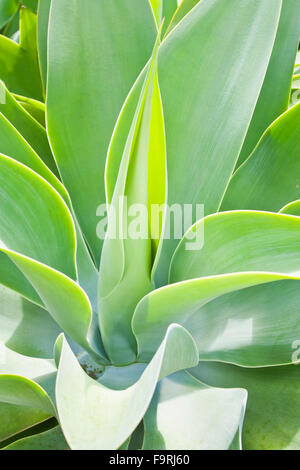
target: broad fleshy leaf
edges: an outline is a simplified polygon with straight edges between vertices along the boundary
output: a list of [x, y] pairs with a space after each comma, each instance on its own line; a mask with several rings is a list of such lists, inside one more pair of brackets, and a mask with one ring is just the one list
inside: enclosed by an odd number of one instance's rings
[[[109, 210], [107, 235], [104, 242], [100, 267], [99, 280], [99, 320], [103, 341], [107, 352], [111, 360], [116, 364], [128, 363], [136, 358], [136, 344], [131, 328], [131, 319], [137, 302], [153, 288], [151, 280], [152, 262], [155, 257], [157, 247], [150, 241], [154, 231], [158, 242], [160, 235], [159, 225], [153, 228], [151, 221], [151, 206], [160, 195], [164, 204], [165, 194], [165, 141], [162, 111], [157, 76], [157, 51], [160, 39], [158, 37], [149, 69], [147, 73], [139, 101], [123, 152], [120, 168], [111, 203]], [[157, 182], [160, 189], [157, 193], [153, 177], [162, 169], [161, 176]], [[113, 136], [112, 142], [119, 139], [118, 126]]]
[[44, 127], [45, 127], [45, 104], [39, 101], [35, 100], [31, 98], [26, 97], [16, 94], [12, 94], [15, 98], [24, 109], [37, 121]]
[[56, 390], [56, 398], [59, 420], [68, 443], [72, 449], [117, 449], [124, 443], [140, 422], [151, 401], [158, 380], [176, 371], [189, 367], [189, 363], [198, 364], [198, 353], [192, 337], [182, 328], [172, 324], [169, 328], [165, 338], [153, 359], [147, 367], [139, 380], [132, 386], [124, 390], [112, 390], [90, 378], [81, 368], [66, 341], [63, 345], [59, 365]]
[[29, 8], [22, 8], [20, 11], [20, 45], [5, 36], [0, 35], [0, 79], [3, 80], [10, 91], [22, 95], [39, 100], [43, 100], [43, 93], [39, 66], [37, 52], [36, 25], [37, 21], [36, 16]]
[[34, 357], [47, 358], [52, 358], [54, 346], [57, 336], [62, 332], [46, 310], [32, 303], [6, 288], [0, 285], [0, 340], [9, 348], [21, 354]]
[[171, 267], [170, 280], [177, 283], [154, 291], [144, 298], [138, 305], [133, 318], [133, 329], [137, 337], [140, 360], [149, 360], [171, 321], [178, 323], [188, 329], [196, 341], [201, 359], [226, 361], [248, 366], [261, 366], [291, 363], [290, 344], [298, 334], [299, 242], [300, 222], [298, 218], [262, 212], [244, 212], [220, 213], [209, 216], [194, 226], [190, 231], [201, 231], [204, 227], [206, 238], [205, 246], [200, 251], [187, 251], [185, 247], [189, 238], [187, 233], [175, 253]]
[[65, 450], [69, 450], [68, 444], [67, 444], [60, 427], [57, 426], [47, 431], [20, 439], [9, 445], [3, 448], [3, 450]]
[[[0, 112], [14, 127], [23, 137], [48, 167], [56, 176], [58, 176], [58, 172], [49, 144], [45, 128], [40, 125], [17, 101], [9, 92], [3, 83], [0, 81], [0, 94], [4, 99], [4, 103], [0, 103]], [[1, 152], [12, 156], [14, 155], [9, 152], [2, 150], [3, 143], [0, 147]]]
[[[113, 2], [88, 0], [70, 0], [66, 3], [59, 0], [52, 0], [49, 30], [48, 80], [47, 103], [47, 124], [49, 137], [62, 178], [69, 192], [76, 215], [97, 265], [99, 264], [102, 242], [97, 236], [96, 230], [97, 220], [96, 211], [98, 206], [105, 203], [104, 173], [105, 161], [110, 138], [118, 115], [125, 99], [137, 76], [149, 58], [155, 41], [156, 31], [154, 18], [148, 0], [114, 0]], [[84, 31], [83, 35], [77, 31]]]
[[[11, 259], [30, 282], [38, 294], [44, 305], [64, 331], [68, 334], [80, 345], [95, 354], [101, 349], [101, 344], [97, 347], [99, 334], [97, 326], [92, 320], [92, 310], [88, 297], [76, 282], [77, 274], [75, 255], [76, 244], [75, 229], [71, 215], [65, 203], [55, 190], [43, 179], [27, 167], [5, 156], [0, 156], [0, 185], [1, 189], [0, 220], [1, 251]], [[22, 200], [18, 197], [22, 192]]]
[[200, 382], [183, 370], [174, 374], [160, 381], [157, 387], [151, 403], [144, 418], [145, 435], [143, 449], [162, 450], [166, 449], [179, 450], [226, 450], [236, 446], [236, 440], [240, 448], [242, 427], [247, 399], [247, 391], [240, 389], [223, 389], [210, 387]]
[[[244, 0], [242, 9], [239, 0], [225, 2], [218, 0], [201, 0], [186, 17], [166, 38], [160, 46], [158, 62], [158, 73], [165, 119], [167, 151], [168, 189], [168, 202], [170, 210], [174, 204], [180, 205], [189, 204], [194, 208], [196, 204], [204, 205], [205, 215], [217, 211], [234, 168], [259, 95], [271, 54], [279, 20], [281, 2], [252, 0]], [[165, 230], [165, 236], [155, 277], [156, 285], [166, 284], [170, 260], [178, 242], [171, 228], [170, 234]], [[128, 99], [126, 116], [120, 116], [123, 136], [128, 134], [128, 122], [132, 122], [132, 117], [135, 111], [143, 77], [141, 75]], [[109, 173], [110, 187], [114, 188], [120, 161], [120, 154]], [[230, 23], [231, 34], [226, 34]], [[193, 213], [191, 224], [197, 215]], [[222, 69], [223, 79], [219, 80]]]
[[0, 29], [2, 29], [11, 19], [17, 11], [19, 4], [18, 0], [2, 0], [0, 3]]
[[249, 156], [266, 129], [272, 122], [288, 109], [292, 77], [296, 52], [298, 47], [300, 36], [300, 4], [298, 0], [282, 0], [282, 7], [280, 20], [271, 58], [265, 78], [255, 110], [251, 122], [238, 162], [238, 167]]
[[300, 123], [300, 104], [297, 104], [277, 119], [267, 130], [251, 155], [233, 175], [221, 206], [221, 210], [244, 209], [269, 210], [277, 212], [286, 204], [300, 197], [300, 181], [299, 177], [300, 165], [299, 161], [300, 143], [299, 137]]
[[20, 432], [46, 420], [50, 417], [56, 414], [52, 401], [47, 393], [37, 382], [42, 376], [46, 376], [56, 371], [53, 361], [43, 359], [31, 358], [15, 353], [0, 343], [1, 350], [0, 351], [0, 412], [1, 416], [0, 425], [0, 441], [3, 441]]
[[[226, 364], [202, 362], [198, 367], [189, 371], [197, 378], [215, 387], [242, 387], [248, 390], [248, 399], [243, 429], [243, 449], [248, 450], [299, 450], [300, 442], [299, 422], [300, 418], [300, 390], [299, 385], [300, 367], [293, 365], [282, 367], [276, 367], [249, 369]], [[296, 350], [291, 349], [291, 354]]]

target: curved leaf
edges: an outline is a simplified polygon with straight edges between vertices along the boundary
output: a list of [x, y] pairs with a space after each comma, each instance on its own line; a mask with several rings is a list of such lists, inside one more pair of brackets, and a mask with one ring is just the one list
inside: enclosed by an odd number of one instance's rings
[[[0, 223], [1, 251], [11, 259], [30, 282], [35, 289], [48, 311], [62, 328], [76, 341], [82, 346], [96, 355], [101, 345], [100, 340], [98, 348], [99, 331], [97, 325], [92, 322], [92, 309], [86, 294], [75, 281], [77, 277], [75, 254], [76, 246], [75, 227], [71, 216], [65, 203], [54, 189], [38, 175], [23, 165], [5, 156], [0, 156]], [[22, 194], [21, 200], [18, 194]]]
[[175, 12], [171, 22], [170, 23], [167, 29], [166, 34], [167, 34], [185, 17], [200, 0], [182, 0], [179, 5]]
[[300, 216], [300, 200], [296, 200], [284, 206], [280, 211], [280, 213], [292, 215], [296, 216]]
[[76, 280], [75, 253], [76, 244], [74, 224], [66, 205], [56, 191], [42, 178], [31, 170], [20, 163], [4, 155], [0, 155], [0, 230], [1, 248], [16, 251], [25, 256], [30, 257], [62, 272]]
[[[247, 271], [264, 271], [282, 273], [295, 275], [299, 274], [300, 220], [291, 216], [267, 212], [251, 211], [230, 211], [211, 215], [199, 221], [186, 233], [179, 245], [173, 257], [170, 269], [170, 282], [176, 282], [206, 276], [210, 276], [228, 273]], [[196, 237], [198, 233], [204, 233], [205, 242], [201, 250], [190, 250], [188, 244], [192, 238]]]
[[66, 341], [64, 342], [60, 359], [56, 390], [56, 399], [60, 423], [68, 443], [72, 449], [117, 449], [124, 443], [138, 425], [148, 407], [155, 389], [157, 381], [167, 375], [176, 371], [188, 367], [190, 363], [198, 364], [198, 353], [191, 336], [182, 328], [176, 325], [171, 325], [164, 340], [152, 361], [147, 367], [139, 380], [132, 386], [124, 390], [112, 390], [93, 380], [82, 370]]
[[284, 205], [300, 197], [300, 184], [299, 175], [300, 167], [299, 158], [300, 144], [299, 140], [300, 120], [300, 103], [291, 108], [274, 122], [267, 130], [251, 155], [235, 173], [230, 182], [221, 206], [221, 210], [242, 209], [252, 209], [278, 211]]
[[47, 358], [52, 358], [53, 352], [53, 347], [57, 337], [61, 331], [57, 325], [52, 319], [48, 312], [40, 307], [35, 305], [4, 287], [0, 286], [0, 340], [11, 349], [21, 354], [34, 357]]
[[[116, 364], [129, 363], [135, 359], [136, 347], [135, 340], [131, 328], [131, 320], [135, 307], [139, 300], [153, 288], [151, 278], [152, 262], [155, 257], [157, 248], [151, 241], [151, 237], [158, 231], [156, 243], [160, 236], [160, 225], [153, 227], [150, 207], [159, 197], [165, 198], [165, 140], [161, 104], [157, 79], [157, 50], [159, 41], [158, 37], [149, 69], [147, 73], [136, 111], [123, 152], [118, 178], [115, 186], [108, 217], [108, 228], [102, 251], [99, 278], [99, 321], [105, 348], [111, 360]], [[157, 180], [158, 190], [152, 178], [162, 168], [161, 177]], [[119, 139], [117, 126], [111, 142]], [[132, 214], [132, 208], [137, 212]]]
[[[215, 212], [218, 208], [235, 165], [252, 116], [269, 61], [278, 25], [281, 2], [253, 0], [244, 0], [242, 8], [239, 0], [224, 1], [220, 0], [202, 0], [166, 38], [161, 45], [159, 57], [159, 80], [165, 117], [167, 149], [168, 184], [168, 206], [190, 204], [204, 204], [205, 214]], [[178, 244], [174, 232], [162, 245], [161, 260], [157, 273], [156, 280], [158, 285], [165, 284], [171, 255]], [[224, 72], [220, 82], [220, 70]], [[229, 23], [231, 34], [227, 34]], [[196, 218], [194, 213], [192, 223]]]
[[163, 379], [158, 385], [152, 401], [144, 418], [145, 434], [143, 449], [164, 450], [225, 450], [230, 449], [237, 439], [239, 445], [241, 440], [241, 432], [247, 400], [247, 391], [240, 389], [223, 389], [210, 387], [197, 380], [189, 374], [183, 371]]
[[204, 247], [198, 251], [189, 251], [185, 249], [188, 238], [188, 232], [175, 253], [171, 267], [170, 281], [178, 283], [157, 290], [147, 295], [138, 305], [133, 318], [133, 330], [137, 337], [139, 352], [139, 360], [149, 360], [171, 321], [184, 325], [193, 336], [199, 349], [200, 359], [219, 360], [249, 366], [260, 366], [284, 364], [292, 361], [291, 345], [299, 333], [298, 304], [299, 274], [299, 239], [300, 219], [276, 214], [245, 211], [219, 214], [208, 216], [193, 227], [190, 232], [202, 230], [204, 225], [206, 241]]
[[[5, 103], [0, 105], [0, 111], [2, 115], [6, 117], [15, 128], [24, 138], [52, 172], [58, 177], [58, 173], [49, 144], [45, 128], [43, 127], [34, 119], [30, 115], [17, 101], [9, 92], [3, 83], [0, 81], [0, 94], [3, 96]], [[10, 156], [14, 156], [7, 152], [0, 148], [2, 153], [6, 153]]]
[[0, 343], [1, 350], [0, 373], [0, 411], [1, 415], [0, 426], [0, 441], [3, 441], [14, 435], [47, 419], [56, 413], [49, 395], [45, 391], [37, 382], [41, 377], [54, 372], [56, 369], [53, 361], [43, 359], [31, 358], [18, 354], [5, 347]]
[[[280, 20], [271, 58], [262, 88], [260, 94], [238, 162], [238, 167], [250, 155], [259, 140], [268, 126], [285, 111], [288, 109], [292, 77], [296, 52], [298, 48], [300, 33], [300, 3], [296, 0], [283, 0]], [[245, 89], [246, 94], [248, 89]]]
[[19, 95], [15, 94], [13, 94], [14, 97], [23, 108], [38, 122], [44, 127], [46, 126], [45, 121], [45, 104], [39, 101]]
[[43, 93], [39, 67], [37, 53], [36, 26], [36, 15], [26, 8], [20, 9], [20, 45], [5, 36], [0, 36], [0, 79], [3, 80], [10, 91], [19, 94], [40, 100], [43, 100]]
[[[96, 229], [97, 222], [96, 211], [99, 205], [105, 203], [104, 172], [106, 153], [117, 116], [132, 84], [150, 56], [156, 33], [155, 23], [148, 0], [116, 0], [112, 1], [71, 0], [66, 3], [59, 0], [52, 0], [49, 30], [49, 40], [47, 110], [47, 124], [50, 141], [64, 182], [69, 192], [76, 215], [98, 267], [102, 243], [97, 236]], [[89, 32], [82, 35], [78, 31]]]
[[206, 362], [191, 370], [192, 374], [201, 380], [215, 387], [242, 387], [248, 390], [248, 400], [243, 429], [243, 448], [247, 450], [300, 450], [300, 433], [299, 429], [300, 415], [300, 399], [299, 380], [300, 370], [299, 366], [292, 365], [283, 367], [276, 367], [253, 369], [242, 368], [226, 364]]
[[2, 0], [0, 3], [0, 30], [7, 24], [14, 15], [16, 12], [19, 6], [19, 4], [18, 0]]
[[20, 439], [13, 443], [5, 447], [3, 450], [57, 450], [70, 450], [66, 442], [60, 427], [56, 425], [56, 427], [44, 432]]

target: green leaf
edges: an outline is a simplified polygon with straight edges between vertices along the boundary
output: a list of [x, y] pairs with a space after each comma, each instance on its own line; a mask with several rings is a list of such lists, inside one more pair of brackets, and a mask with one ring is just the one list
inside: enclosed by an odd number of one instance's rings
[[[241, 9], [239, 0], [227, 2], [216, 0], [202, 0], [166, 38], [161, 44], [158, 63], [159, 77], [166, 128], [168, 180], [168, 203], [170, 208], [175, 204], [182, 206], [186, 204], [204, 204], [205, 214], [215, 212], [219, 206], [237, 160], [240, 149], [251, 119], [270, 58], [278, 24], [281, 2], [252, 0], [245, 0]], [[165, 237], [155, 278], [156, 286], [166, 284], [170, 259], [178, 242], [171, 230], [170, 237]], [[130, 110], [133, 114], [141, 85], [142, 77], [140, 77], [129, 99]], [[114, 187], [117, 171], [111, 171], [111, 186]], [[220, 82], [220, 70], [224, 72]], [[230, 23], [231, 35], [227, 34]], [[117, 160], [114, 168], [118, 168]], [[196, 220], [194, 213], [192, 222]], [[228, 50], [232, 51], [228, 57]]]
[[0, 342], [1, 351], [0, 374], [0, 411], [1, 415], [0, 428], [0, 441], [4, 441], [10, 437], [21, 432], [28, 428], [44, 421], [55, 415], [55, 410], [52, 401], [47, 393], [37, 382], [42, 376], [46, 376], [56, 370], [53, 361], [43, 359], [31, 358], [17, 354], [4, 346]]
[[107, 150], [114, 125], [122, 105], [134, 81], [149, 57], [155, 40], [156, 30], [154, 20], [148, 0], [116, 0], [112, 1], [76, 0], [65, 2], [53, 0], [51, 10], [49, 32], [47, 119], [49, 138], [64, 182], [69, 192], [78, 220], [98, 267], [102, 244], [96, 233], [97, 218], [96, 211], [99, 205], [105, 203], [104, 170]]
[[161, 25], [162, 20], [164, 20], [163, 33], [169, 24], [177, 8], [177, 0], [150, 0], [150, 3], [152, 7], [153, 11], [158, 27]]
[[167, 29], [166, 34], [167, 34], [185, 17], [197, 4], [201, 0], [182, 0], [175, 12], [171, 22], [170, 23]]
[[247, 398], [247, 391], [240, 389], [223, 389], [210, 387], [197, 380], [189, 374], [182, 371], [160, 381], [144, 419], [145, 435], [143, 449], [164, 450], [229, 450], [236, 439], [240, 445], [241, 439], [241, 430], [243, 422]]
[[159, 379], [176, 371], [188, 367], [190, 363], [198, 364], [198, 353], [191, 337], [184, 329], [176, 325], [171, 325], [164, 340], [152, 361], [147, 367], [139, 380], [132, 386], [124, 390], [112, 390], [90, 378], [81, 368], [66, 341], [64, 341], [61, 354], [57, 379], [56, 394], [57, 407], [61, 426], [68, 443], [72, 449], [92, 449], [96, 450], [109, 449], [117, 449], [124, 443], [138, 425], [149, 405]]
[[[152, 227], [151, 214], [148, 209], [157, 199], [165, 199], [165, 141], [161, 103], [157, 78], [157, 50], [160, 40], [158, 36], [151, 61], [124, 149], [118, 176], [109, 210], [107, 235], [103, 247], [99, 277], [99, 322], [105, 348], [111, 360], [116, 364], [128, 363], [134, 360], [136, 356], [136, 344], [131, 328], [131, 320], [135, 307], [139, 300], [153, 288], [151, 277], [152, 264], [157, 247], [151, 243], [151, 237], [154, 231], [158, 232], [157, 239], [160, 237], [159, 226]], [[157, 182], [159, 188], [158, 192], [153, 177], [157, 174], [157, 170], [162, 170], [161, 175]], [[118, 124], [111, 142], [119, 139]], [[130, 212], [133, 207], [137, 212]]]
[[16, 99], [23, 108], [38, 122], [44, 127], [45, 127], [45, 104], [39, 101], [30, 98], [24, 97], [20, 95], [14, 94], [15, 99]]
[[[17, 130], [53, 173], [58, 177], [58, 173], [49, 144], [45, 128], [40, 125], [17, 101], [9, 92], [3, 83], [0, 81], [0, 94], [4, 99], [4, 103], [0, 103], [0, 112], [14, 127]], [[13, 156], [9, 152], [8, 156]], [[3, 150], [2, 153], [6, 153]]]
[[32, 12], [36, 12], [38, 6], [39, 0], [21, 0], [23, 5], [27, 7], [28, 8], [30, 8]]
[[0, 215], [0, 230], [1, 248], [15, 251], [64, 273], [76, 280], [75, 253], [75, 231], [73, 221], [65, 203], [55, 190], [42, 178], [31, 170], [20, 163], [4, 155], [0, 155], [0, 192], [1, 196]]
[[[228, 273], [251, 271], [264, 271], [297, 275], [299, 268], [300, 220], [294, 217], [280, 214], [255, 211], [233, 211], [214, 214], [203, 219], [194, 225], [185, 235], [178, 247], [173, 257], [170, 269], [170, 282], [176, 282], [206, 276], [210, 276]], [[189, 249], [189, 244], [192, 237], [196, 237], [203, 233], [206, 241], [200, 250]]]
[[[46, 142], [38, 139], [40, 139], [40, 133], [44, 134], [41, 128], [36, 130], [34, 123], [32, 123], [29, 116], [24, 116], [21, 109], [15, 107], [16, 103], [0, 104], [0, 153], [7, 155], [12, 158], [27, 166], [44, 178], [61, 194], [65, 201], [69, 200], [68, 195], [66, 190], [58, 179], [49, 169], [43, 161], [21, 134], [21, 129], [30, 140], [34, 139], [36, 148], [44, 148], [44, 156], [45, 154]], [[5, 114], [14, 121], [11, 123]], [[13, 126], [18, 124], [19, 130]], [[32, 124], [35, 130], [32, 131]], [[32, 132], [35, 132], [34, 136]]]
[[300, 181], [299, 176], [300, 166], [299, 159], [300, 143], [299, 139], [300, 121], [300, 103], [291, 108], [274, 122], [266, 131], [250, 157], [244, 163], [233, 175], [221, 206], [221, 210], [242, 209], [251, 209], [279, 211], [282, 206], [300, 197]]
[[199, 379], [215, 387], [242, 387], [248, 390], [248, 399], [243, 431], [243, 448], [251, 450], [300, 450], [300, 433], [299, 429], [300, 411], [300, 395], [299, 382], [300, 370], [299, 366], [292, 365], [283, 367], [277, 367], [249, 369], [226, 364], [205, 362], [190, 372]]
[[49, 18], [50, 14], [51, 0], [40, 0], [38, 6], [38, 23], [37, 27], [38, 37], [38, 50], [40, 67], [44, 90], [46, 90], [47, 80], [47, 58], [48, 36], [48, 30]]
[[40, 100], [43, 100], [43, 93], [39, 67], [37, 53], [36, 26], [36, 15], [26, 8], [20, 9], [20, 45], [4, 36], [0, 36], [0, 79], [3, 80], [10, 91], [19, 94]]
[[287, 364], [292, 361], [291, 343], [300, 333], [299, 328], [298, 313], [300, 220], [295, 217], [260, 212], [231, 212], [209, 216], [195, 225], [191, 231], [201, 231], [205, 227], [206, 243], [200, 251], [189, 251], [185, 249], [189, 234], [188, 232], [175, 253], [171, 267], [171, 281], [177, 283], [154, 291], [144, 298], [138, 305], [133, 318], [133, 330], [137, 337], [140, 361], [149, 360], [171, 321], [179, 323], [193, 335], [199, 349], [200, 359], [219, 360], [249, 366], [259, 366]]
[[[278, 24], [281, 2], [252, 0], [244, 1], [242, 9], [239, 0], [227, 2], [216, 0], [202, 0], [168, 36], [162, 44], [159, 56], [159, 76], [166, 127], [168, 170], [168, 205], [204, 204], [205, 214], [213, 213], [217, 210], [236, 162], [244, 138], [252, 116], [269, 61]], [[162, 249], [160, 266], [157, 272], [156, 281], [158, 285], [165, 284], [170, 258], [178, 242], [172, 235], [165, 240]], [[220, 82], [220, 70], [223, 70], [223, 78]], [[231, 34], [227, 34], [229, 23]]]
[[0, 30], [9, 22], [16, 12], [19, 6], [19, 4], [18, 0], [2, 0], [0, 3]]
[[0, 251], [0, 284], [1, 284], [9, 288], [35, 304], [43, 307], [43, 304], [37, 293], [29, 282], [23, 275], [14, 263], [10, 259], [6, 254]]
[[[8, 157], [0, 156], [0, 182], [2, 203], [0, 207], [0, 227], [1, 251], [7, 255], [17, 266], [34, 287], [46, 308], [63, 330], [83, 347], [95, 354], [99, 351], [98, 342], [99, 332], [97, 324], [92, 323], [92, 309], [86, 294], [75, 281], [77, 277], [75, 256], [76, 242], [74, 222], [65, 203], [54, 189], [44, 180], [28, 168]], [[22, 199], [18, 197], [22, 192]]]
[[290, 203], [283, 207], [280, 211], [280, 213], [292, 215], [296, 216], [300, 216], [300, 200], [297, 200]]
[[11, 349], [21, 354], [34, 357], [47, 358], [52, 358], [54, 345], [57, 337], [61, 331], [49, 314], [45, 310], [14, 293], [8, 289], [0, 285], [0, 340]]
[[[286, 110], [288, 109], [292, 78], [296, 52], [298, 48], [300, 33], [300, 4], [298, 0], [283, 0], [280, 20], [271, 58], [265, 78], [255, 110], [238, 162], [239, 167], [251, 153], [267, 127]], [[247, 88], [244, 92], [247, 93]]]
[[66, 450], [70, 450], [66, 442], [60, 427], [56, 425], [56, 427], [44, 432], [27, 437], [20, 439], [13, 443], [5, 447], [3, 450]]

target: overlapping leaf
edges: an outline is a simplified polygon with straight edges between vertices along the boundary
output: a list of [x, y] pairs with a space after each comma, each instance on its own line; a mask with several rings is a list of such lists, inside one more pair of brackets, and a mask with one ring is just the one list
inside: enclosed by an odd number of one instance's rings
[[[259, 97], [238, 162], [238, 167], [249, 156], [266, 129], [272, 122], [288, 109], [292, 77], [296, 52], [298, 47], [300, 36], [300, 3], [296, 0], [282, 0], [282, 7], [279, 25], [270, 61], [262, 88]], [[245, 91], [247, 94], [247, 84]]]
[[158, 380], [174, 372], [198, 363], [198, 353], [192, 337], [182, 328], [173, 324], [168, 330], [164, 340], [153, 359], [147, 367], [139, 380], [132, 386], [124, 390], [112, 390], [90, 378], [81, 368], [65, 340], [63, 345], [59, 365], [56, 390], [56, 396], [59, 419], [68, 443], [72, 449], [91, 449], [98, 450], [119, 448], [131, 434], [140, 422], [151, 400]]
[[10, 91], [22, 95], [39, 100], [43, 100], [43, 93], [39, 66], [37, 52], [36, 27], [36, 15], [27, 8], [22, 8], [20, 12], [20, 45], [5, 36], [0, 35], [0, 79], [3, 80]]
[[194, 226], [193, 231], [201, 231], [204, 225], [206, 241], [201, 251], [186, 251], [185, 246], [189, 237], [183, 239], [174, 255], [170, 273], [170, 280], [177, 283], [154, 291], [144, 298], [137, 307], [133, 320], [133, 329], [137, 337], [140, 360], [148, 360], [159, 343], [170, 322], [177, 322], [189, 330], [197, 342], [201, 359], [220, 360], [248, 366], [257, 366], [287, 364], [291, 362], [291, 343], [299, 334], [298, 301], [299, 279], [299, 231], [300, 227], [298, 218], [262, 212], [245, 212], [220, 213], [207, 217]]
[[96, 232], [97, 219], [96, 214], [97, 207], [105, 202], [104, 175], [105, 160], [110, 138], [119, 112], [126, 97], [137, 76], [149, 58], [154, 44], [156, 31], [154, 18], [148, 0], [117, 0], [113, 1], [73, 0], [66, 3], [59, 0], [52, 0], [49, 31], [48, 84], [47, 112], [48, 132], [53, 150], [64, 182], [67, 187], [80, 225], [98, 266], [100, 258], [101, 244]]
[[286, 204], [300, 197], [299, 158], [300, 144], [299, 140], [300, 118], [300, 103], [282, 115], [267, 129], [262, 138], [249, 158], [234, 174], [227, 190], [221, 208], [222, 210], [241, 209], [272, 210], [276, 212]]
[[240, 448], [241, 442], [241, 434], [247, 398], [247, 391], [240, 389], [232, 389], [228, 390], [209, 387], [197, 380], [186, 372], [182, 371], [163, 379], [158, 385], [150, 406], [144, 418], [145, 434], [143, 449], [162, 450], [166, 449], [179, 450], [183, 449], [190, 450], [223, 450]]
[[[155, 256], [160, 235], [159, 221], [154, 228], [151, 222], [151, 208], [154, 202], [164, 203], [165, 195], [165, 142], [162, 111], [157, 78], [157, 50], [159, 42], [158, 38], [132, 123], [123, 151], [120, 168], [109, 211], [107, 236], [104, 242], [99, 275], [99, 319], [104, 345], [112, 361], [117, 364], [130, 362], [136, 357], [135, 340], [131, 330], [131, 320], [135, 307], [139, 300], [153, 288], [151, 280], [152, 263]], [[112, 140], [112, 146], [120, 139], [117, 125]], [[161, 169], [157, 182], [160, 188], [157, 192], [154, 178]], [[151, 244], [152, 233], [156, 231], [156, 240]]]
[[300, 395], [299, 384], [299, 377], [300, 371], [299, 366], [292, 365], [283, 367], [275, 367], [252, 369], [242, 368], [227, 364], [205, 362], [191, 371], [194, 376], [214, 387], [242, 387], [248, 390], [248, 399], [243, 430], [243, 448], [247, 450], [298, 450], [300, 445], [299, 422], [300, 417], [299, 408]]

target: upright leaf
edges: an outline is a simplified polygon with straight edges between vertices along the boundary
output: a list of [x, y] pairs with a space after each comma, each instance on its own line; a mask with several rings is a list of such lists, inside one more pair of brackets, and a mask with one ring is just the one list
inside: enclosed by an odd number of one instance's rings
[[22, 8], [20, 14], [20, 45], [5, 36], [0, 36], [0, 79], [3, 80], [10, 91], [22, 95], [39, 100], [43, 100], [43, 93], [39, 66], [37, 52], [36, 25], [36, 15], [26, 8]]
[[[271, 55], [278, 24], [281, 5], [281, 1], [267, 0], [263, 2], [259, 0], [247, 0], [242, 3], [238, 0], [227, 2], [220, 0], [201, 0], [185, 18], [166, 38], [161, 44], [158, 62], [158, 72], [165, 118], [167, 150], [168, 188], [168, 202], [170, 210], [174, 204], [180, 205], [182, 210], [184, 204], [204, 204], [205, 214], [213, 213], [218, 209], [235, 165], [257, 101]], [[170, 236], [165, 237], [155, 278], [157, 285], [166, 284], [170, 260], [178, 242], [171, 229]], [[132, 119], [143, 77], [139, 78], [128, 100], [130, 110], [127, 114], [127, 120]], [[110, 168], [110, 186], [114, 187], [120, 160], [115, 159], [114, 168]], [[178, 228], [184, 228], [182, 218]], [[224, 75], [220, 82], [220, 69]], [[195, 221], [196, 216], [195, 211], [191, 222]], [[231, 35], [227, 34], [230, 23]], [[245, 94], [245, 83], [248, 90]]]
[[[238, 162], [238, 167], [250, 155], [267, 127], [280, 115], [288, 109], [292, 78], [296, 52], [297, 51], [300, 37], [300, 4], [298, 0], [283, 0], [280, 20], [271, 58], [266, 75], [251, 122]], [[247, 93], [247, 87], [244, 92]]]
[[[17, 101], [9, 91], [8, 91], [3, 82], [0, 82], [0, 94], [4, 99], [4, 103], [0, 103], [0, 113], [8, 119], [15, 128], [24, 138], [52, 172], [58, 177], [58, 172], [49, 144], [45, 128], [40, 125]], [[4, 152], [0, 147], [2, 153], [7, 153], [11, 156], [9, 152]]]
[[300, 104], [297, 104], [277, 119], [266, 131], [251, 155], [235, 173], [230, 181], [221, 206], [221, 210], [244, 209], [250, 209], [267, 210], [277, 212], [286, 204], [300, 197], [300, 180], [299, 176], [300, 168], [299, 156], [300, 148], [299, 134], [300, 128]]
[[104, 170], [107, 150], [114, 125], [123, 103], [132, 85], [151, 54], [156, 34], [155, 23], [148, 0], [116, 0], [112, 1], [72, 0], [65, 2], [53, 0], [51, 8], [49, 38], [47, 116], [48, 132], [53, 150], [64, 182], [68, 190], [80, 225], [98, 267], [102, 244], [96, 233], [97, 218], [96, 211], [99, 205], [105, 203]]
[[39, 61], [41, 70], [41, 74], [43, 83], [44, 91], [46, 91], [47, 79], [47, 59], [48, 37], [48, 30], [50, 11], [51, 4], [51, 0], [39, 0], [38, 5], [38, 23], [37, 27], [38, 39], [38, 47]]
[[[135, 114], [122, 155], [120, 168], [109, 211], [107, 236], [104, 242], [99, 275], [99, 320], [105, 347], [112, 361], [118, 364], [130, 362], [135, 356], [135, 340], [131, 330], [131, 319], [136, 305], [141, 298], [152, 289], [151, 274], [153, 260], [155, 256], [160, 235], [160, 222], [156, 221], [155, 228], [151, 222], [151, 205], [157, 200], [163, 203], [165, 199], [165, 148], [164, 127], [157, 75], [157, 50], [159, 42], [158, 38], [151, 63], [148, 70]], [[118, 124], [111, 143], [119, 139]], [[155, 235], [156, 231], [156, 240], [151, 244], [151, 237]], [[162, 174], [155, 179], [159, 170]]]

